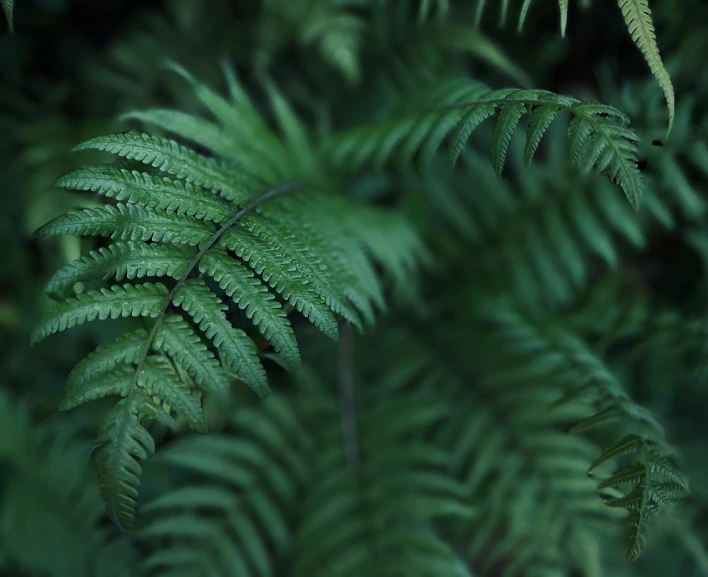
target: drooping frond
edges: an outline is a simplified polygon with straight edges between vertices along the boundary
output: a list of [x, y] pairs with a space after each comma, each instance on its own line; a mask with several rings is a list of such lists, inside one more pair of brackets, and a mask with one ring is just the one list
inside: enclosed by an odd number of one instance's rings
[[[663, 90], [669, 110], [669, 123], [667, 131], [667, 135], [671, 132], [675, 111], [675, 100], [673, 84], [663, 64], [656, 41], [655, 31], [648, 0], [618, 0], [618, 5], [621, 10], [626, 25], [635, 43], [641, 51], [654, 76]], [[560, 23], [561, 33], [564, 37], [566, 31], [569, 0], [558, 0], [560, 12]], [[522, 30], [528, 12], [533, 0], [524, 0], [520, 10], [518, 25], [518, 31]], [[479, 26], [487, 0], [477, 0], [476, 19], [477, 26]], [[508, 0], [504, 0], [500, 4], [500, 23], [504, 24], [507, 16], [509, 4]]]
[[[269, 90], [282, 137], [271, 128], [231, 76], [231, 101], [215, 93], [179, 69], [220, 124], [194, 117], [162, 127], [203, 146], [212, 156], [197, 153], [169, 139], [131, 133], [94, 138], [76, 148], [107, 151], [147, 166], [145, 172], [108, 166], [83, 168], [58, 179], [58, 186], [74, 190], [91, 191], [112, 199], [113, 203], [60, 216], [37, 231], [39, 237], [70, 235], [111, 238], [114, 242], [63, 267], [49, 281], [46, 292], [55, 300], [32, 334], [32, 342], [88, 321], [132, 317], [152, 318], [147, 327], [98, 348], [72, 370], [62, 409], [108, 396], [122, 396], [101, 430], [95, 458], [109, 515], [123, 528], [131, 525], [135, 512], [141, 462], [155, 451], [143, 419], [174, 425], [173, 413], [197, 433], [206, 433], [207, 422], [201, 408], [201, 392], [227, 388], [234, 377], [243, 381], [264, 398], [270, 392], [258, 354], [272, 348], [270, 356], [292, 371], [300, 365], [300, 352], [289, 314], [292, 308], [331, 338], [338, 339], [337, 314], [358, 326], [374, 323], [376, 310], [384, 307], [383, 290], [374, 264], [403, 284], [424, 252], [420, 242], [401, 217], [355, 203], [328, 192], [316, 157], [304, 143], [309, 137], [294, 112], [272, 85]], [[384, 251], [388, 235], [373, 238], [350, 214], [383, 222], [389, 217], [396, 245]], [[128, 282], [121, 286], [99, 287], [72, 296], [73, 289], [109, 279]], [[146, 112], [141, 117], [159, 124], [171, 111]], [[307, 180], [312, 174], [320, 178], [308, 186]]]
[[[513, 293], [525, 306], [534, 308], [571, 302], [592, 281], [598, 267], [616, 269], [623, 263], [625, 245], [637, 250], [644, 247], [647, 241], [644, 224], [607, 179], [586, 176], [563, 161], [564, 129], [559, 123], [549, 126], [546, 144], [555, 159], [552, 164], [545, 158], [529, 166], [524, 166], [524, 142], [513, 139], [508, 152], [508, 177], [499, 181], [484, 154], [474, 149], [463, 150], [456, 172], [451, 173], [441, 158], [432, 164], [429, 171], [420, 177], [409, 175], [405, 181], [418, 183], [410, 193], [412, 204], [425, 206], [427, 217], [421, 226], [422, 234], [434, 255], [433, 262], [441, 254], [456, 267], [459, 280], [467, 279], [486, 294], [497, 294], [501, 291]], [[656, 209], [654, 192], [649, 190], [644, 203], [648, 210], [641, 215], [651, 221]]]
[[662, 61], [657, 44], [655, 32], [648, 0], [618, 0], [618, 4], [622, 12], [626, 24], [633, 40], [640, 50], [663, 91], [665, 96], [669, 111], [669, 123], [667, 131], [667, 137], [673, 125], [675, 110], [675, 99], [673, 85]]
[[615, 108], [600, 104], [582, 102], [575, 98], [540, 90], [520, 90], [508, 89], [493, 91], [474, 81], [458, 79], [440, 85], [415, 102], [414, 111], [375, 126], [358, 128], [336, 136], [328, 146], [333, 164], [356, 169], [364, 165], [380, 166], [393, 159], [406, 167], [417, 153], [419, 167], [424, 169], [447, 137], [449, 161], [455, 164], [473, 132], [488, 117], [498, 114], [491, 145], [491, 160], [496, 173], [501, 176], [512, 136], [524, 114], [530, 115], [526, 139], [526, 162], [531, 161], [547, 128], [561, 110], [572, 114], [568, 132], [569, 155], [574, 164], [586, 171], [594, 171], [608, 177], [621, 188], [634, 208], [638, 207], [642, 189], [641, 175], [637, 166], [637, 135], [629, 126], [629, 119]]

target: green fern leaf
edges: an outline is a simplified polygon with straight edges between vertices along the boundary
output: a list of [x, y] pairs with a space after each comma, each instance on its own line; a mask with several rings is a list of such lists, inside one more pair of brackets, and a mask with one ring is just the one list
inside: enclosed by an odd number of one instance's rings
[[[180, 416], [195, 433], [206, 434], [208, 427], [201, 405], [199, 392], [190, 390], [188, 386], [183, 383], [168, 362], [162, 357], [152, 356], [147, 359], [136, 384], [150, 394], [159, 398]], [[181, 338], [188, 338], [187, 335], [178, 335], [182, 332], [181, 319], [172, 322], [171, 317], [160, 327], [167, 329], [155, 338], [155, 347], [174, 351]], [[210, 358], [190, 342], [191, 356], [187, 353], [177, 360], [184, 366], [193, 368], [193, 374], [198, 375], [210, 374], [208, 363], [204, 361]]]
[[[135, 371], [131, 367], [121, 366], [115, 370], [105, 369], [115, 359], [109, 359], [103, 362], [96, 360], [97, 372], [80, 383], [72, 383], [65, 394], [59, 405], [59, 410], [69, 410], [87, 402], [100, 399], [109, 396], [127, 397], [133, 385]], [[139, 343], [144, 347], [145, 338]], [[121, 359], [121, 362], [126, 362], [130, 359]]]
[[222, 389], [228, 388], [229, 382], [214, 355], [204, 344], [199, 337], [180, 315], [166, 315], [158, 328], [153, 341], [153, 345], [157, 350], [162, 351], [173, 357], [176, 362], [185, 369], [194, 380], [203, 390]]
[[556, 116], [560, 108], [553, 106], [540, 105], [534, 107], [530, 114], [529, 125], [524, 156], [524, 161], [527, 166], [531, 164], [531, 162], [546, 131]]
[[561, 29], [562, 37], [565, 37], [566, 30], [567, 26], [568, 8], [569, 0], [559, 0], [559, 5], [561, 17]]
[[528, 10], [532, 1], [533, 0], [524, 0], [520, 13], [518, 24], [518, 30], [520, 33], [523, 28], [523, 25], [525, 21]]
[[594, 469], [607, 460], [614, 459], [625, 454], [634, 453], [640, 450], [644, 445], [644, 439], [638, 435], [630, 434], [625, 437], [604, 451], [603, 454], [594, 461], [589, 468], [589, 472], [592, 472]]
[[282, 354], [288, 367], [294, 369], [300, 365], [300, 353], [292, 329], [285, 313], [274, 297], [252, 272], [222, 251], [214, 251], [205, 255], [199, 266], [200, 272], [210, 275], [245, 313], [267, 340], [273, 342], [275, 351]]
[[215, 230], [212, 224], [182, 216], [136, 205], [117, 204], [85, 209], [59, 217], [37, 230], [34, 234], [39, 238], [60, 235], [101, 236], [124, 241], [158, 241], [195, 246], [208, 241], [213, 235]]
[[147, 331], [141, 329], [119, 338], [111, 343], [101, 345], [75, 366], [69, 374], [66, 394], [60, 405], [60, 410], [67, 410], [94, 398], [83, 398], [80, 391], [86, 385], [120, 368], [124, 365], [137, 364], [143, 352], [148, 335]]
[[93, 138], [75, 147], [74, 150], [94, 150], [110, 152], [124, 158], [141, 162], [184, 181], [218, 193], [233, 202], [242, 202], [251, 196], [247, 187], [247, 180], [240, 176], [241, 172], [215, 160], [201, 155], [168, 139], [143, 134], [127, 133]]
[[626, 24], [634, 42], [641, 51], [653, 74], [657, 80], [664, 93], [669, 112], [669, 122], [667, 130], [667, 136], [671, 132], [675, 114], [675, 102], [674, 89], [670, 77], [663, 64], [657, 44], [655, 32], [648, 0], [618, 0], [618, 4], [622, 12]]
[[129, 171], [108, 166], [80, 169], [58, 179], [56, 186], [75, 190], [92, 191], [124, 203], [128, 203], [191, 217], [200, 220], [212, 221], [218, 224], [225, 222], [234, 214], [229, 204], [205, 192], [194, 185], [135, 171]]
[[194, 279], [188, 281], [178, 290], [173, 299], [174, 304], [184, 309], [194, 320], [207, 338], [212, 339], [227, 369], [250, 387], [263, 399], [270, 393], [265, 372], [258, 358], [256, 347], [252, 340], [242, 331], [233, 327], [224, 314], [228, 307], [209, 289], [203, 281]]
[[496, 110], [496, 104], [490, 103], [471, 110], [458, 125], [451, 137], [448, 156], [450, 164], [454, 165], [457, 161], [472, 132], [476, 129], [479, 124], [494, 114]]
[[148, 276], [167, 276], [178, 280], [187, 268], [189, 261], [196, 255], [196, 249], [177, 245], [149, 244], [145, 242], [117, 242], [107, 247], [102, 247], [66, 265], [56, 272], [48, 282], [46, 289], [48, 295], [55, 297], [78, 283], [96, 279], [107, 279], [112, 277], [119, 281], [126, 279], [131, 280]]
[[97, 437], [97, 448], [94, 453], [94, 459], [98, 473], [100, 490], [105, 502], [108, 515], [121, 529], [131, 528], [136, 510], [137, 489], [142, 468], [140, 463], [155, 452], [154, 440], [140, 422], [140, 418], [145, 416], [173, 426], [171, 418], [141, 389], [133, 389], [128, 397], [118, 402], [110, 413]]
[[512, 136], [525, 109], [525, 104], [513, 104], [503, 108], [500, 112], [494, 131], [491, 155], [493, 168], [499, 177], [501, 177], [508, 149]]
[[599, 489], [625, 484], [636, 484], [644, 481], [646, 477], [646, 466], [642, 463], [636, 463], [627, 467], [626, 467], [608, 478], [602, 481], [598, 486]]
[[71, 297], [62, 302], [54, 303], [44, 316], [32, 333], [30, 343], [35, 344], [50, 335], [89, 321], [141, 316], [156, 317], [159, 313], [168, 290], [162, 283], [146, 283], [141, 285], [134, 285], [114, 286], [110, 289], [105, 288]]

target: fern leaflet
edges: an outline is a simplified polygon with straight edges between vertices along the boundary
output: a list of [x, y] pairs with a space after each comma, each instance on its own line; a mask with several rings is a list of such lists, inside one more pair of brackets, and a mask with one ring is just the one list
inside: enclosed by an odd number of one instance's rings
[[637, 135], [629, 126], [629, 119], [615, 108], [600, 104], [586, 103], [574, 98], [540, 90], [512, 90], [491, 91], [478, 83], [463, 79], [448, 82], [424, 96], [419, 106], [420, 112], [403, 116], [376, 126], [358, 128], [335, 137], [329, 145], [334, 164], [359, 167], [365, 164], [380, 166], [395, 157], [404, 166], [417, 151], [420, 169], [425, 168], [443, 139], [449, 135], [448, 153], [451, 164], [456, 162], [471, 134], [485, 119], [498, 112], [491, 148], [491, 160], [497, 174], [501, 175], [512, 135], [522, 116], [529, 113], [530, 119], [527, 135], [526, 162], [531, 161], [546, 130], [559, 110], [570, 112], [572, 117], [568, 133], [570, 156], [573, 162], [586, 171], [592, 170], [608, 177], [621, 188], [634, 208], [638, 209], [642, 188], [642, 179], [637, 164]]

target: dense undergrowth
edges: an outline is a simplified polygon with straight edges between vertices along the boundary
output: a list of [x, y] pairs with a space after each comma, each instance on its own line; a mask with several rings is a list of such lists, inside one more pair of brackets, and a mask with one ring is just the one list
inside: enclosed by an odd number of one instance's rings
[[536, 2], [323, 0], [168, 0], [154, 3], [28, 0], [2, 3], [15, 31], [0, 36], [0, 243], [0, 345], [3, 355], [0, 406], [0, 575], [361, 576], [708, 576], [708, 430], [705, 419], [708, 162], [708, 83], [703, 70], [708, 12], [703, 3], [637, 0]]

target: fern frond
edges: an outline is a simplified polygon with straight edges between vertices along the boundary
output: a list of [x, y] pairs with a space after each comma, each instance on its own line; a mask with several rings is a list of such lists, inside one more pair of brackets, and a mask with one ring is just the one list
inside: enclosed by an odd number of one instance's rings
[[[46, 291], [57, 299], [80, 282], [113, 278], [119, 280], [172, 277], [169, 290], [163, 283], [128, 284], [72, 296], [55, 303], [33, 334], [33, 342], [66, 328], [95, 319], [144, 316], [155, 319], [147, 332], [139, 331], [93, 352], [73, 370], [61, 407], [65, 409], [110, 395], [123, 397], [101, 431], [98, 465], [103, 494], [111, 517], [123, 527], [133, 522], [142, 460], [154, 451], [142, 418], [173, 425], [173, 412], [197, 432], [207, 431], [200, 391], [228, 388], [232, 376], [242, 380], [264, 398], [269, 390], [254, 340], [234, 324], [220, 295], [230, 297], [285, 367], [292, 370], [300, 365], [300, 350], [286, 310], [279, 301], [279, 295], [329, 337], [338, 338], [337, 313], [359, 324], [361, 318], [373, 323], [374, 303], [383, 309], [383, 291], [372, 260], [380, 261], [387, 270], [403, 260], [412, 268], [417, 258], [405, 252], [419, 246], [412, 235], [394, 252], [368, 250], [363, 235], [343, 216], [355, 209], [366, 219], [367, 209], [346, 201], [327, 200], [329, 196], [295, 183], [275, 186], [263, 192], [263, 182], [279, 180], [279, 176], [319, 175], [316, 156], [300, 149], [308, 138], [300, 121], [274, 87], [269, 90], [286, 143], [272, 130], [231, 77], [231, 102], [177, 69], [192, 84], [199, 99], [215, 116], [220, 124], [165, 112], [147, 112], [142, 119], [158, 123], [182, 119], [166, 129], [200, 144], [222, 160], [206, 157], [167, 139], [131, 134], [95, 138], [76, 148], [106, 150], [156, 169], [145, 173], [110, 167], [83, 168], [59, 179], [58, 186], [96, 192], [119, 202], [60, 216], [37, 231], [38, 238], [63, 234], [110, 237], [117, 242], [66, 265], [51, 278]], [[188, 277], [197, 272], [213, 279], [219, 287]], [[180, 308], [195, 321], [196, 330], [177, 312]], [[292, 200], [277, 196], [297, 190]], [[202, 341], [211, 340], [219, 358]]]
[[169, 290], [161, 283], [147, 283], [140, 285], [134, 285], [114, 286], [109, 289], [105, 288], [71, 297], [62, 302], [54, 303], [44, 316], [32, 333], [31, 342], [35, 344], [53, 334], [90, 321], [142, 316], [155, 317], [159, 314], [163, 301]]
[[121, 202], [191, 217], [220, 224], [228, 220], [233, 214], [231, 206], [190, 183], [184, 183], [154, 175], [107, 166], [80, 169], [58, 179], [56, 185], [62, 188], [85, 191], [92, 191]]
[[531, 120], [527, 136], [527, 161], [531, 160], [546, 129], [550, 124], [557, 111], [568, 111], [572, 116], [568, 136], [571, 160], [584, 170], [591, 170], [607, 176], [621, 188], [634, 208], [638, 208], [642, 187], [641, 175], [637, 166], [637, 136], [629, 127], [629, 120], [624, 114], [609, 106], [583, 102], [577, 99], [540, 90], [513, 90], [489, 91], [475, 82], [457, 79], [437, 88], [424, 99], [429, 105], [416, 114], [389, 121], [377, 126], [359, 128], [337, 136], [329, 145], [332, 160], [335, 164], [358, 168], [365, 165], [380, 166], [398, 156], [404, 166], [417, 150], [420, 162], [424, 166], [432, 157], [432, 153], [447, 135], [451, 136], [448, 148], [451, 163], [456, 161], [474, 129], [484, 120], [495, 113], [499, 114], [492, 140], [492, 163], [497, 174], [501, 174], [512, 134], [522, 115], [531, 113]]
[[669, 111], [669, 121], [666, 136], [671, 132], [675, 114], [675, 98], [673, 85], [662, 61], [657, 44], [655, 32], [648, 0], [618, 0], [618, 4], [622, 12], [626, 24], [634, 42], [641, 51], [653, 74], [663, 91]]
[[139, 279], [146, 276], [180, 278], [184, 272], [189, 262], [196, 254], [196, 249], [187, 246], [154, 244], [138, 241], [118, 242], [107, 247], [102, 247], [66, 265], [56, 272], [48, 282], [46, 289], [48, 295], [55, 297], [78, 283], [96, 279], [114, 278], [118, 281]]
[[38, 238], [67, 234], [82, 236], [101, 236], [124, 241], [158, 241], [195, 246], [208, 241], [216, 231], [211, 223], [192, 219], [188, 217], [131, 204], [118, 204], [85, 209], [58, 217], [35, 232]]
[[254, 342], [241, 330], [233, 327], [224, 313], [228, 308], [201, 280], [193, 279], [185, 282], [173, 298], [173, 303], [189, 314], [207, 338], [212, 340], [228, 370], [254, 390], [263, 399], [270, 393], [265, 372], [259, 360]]
[[[185, 182], [217, 192], [231, 202], [242, 202], [252, 196], [247, 187], [248, 179], [244, 179], [242, 172], [214, 159], [199, 154], [171, 140], [146, 134], [126, 133], [93, 138], [75, 147], [74, 150], [91, 150], [106, 151], [127, 159], [142, 162]], [[217, 151], [220, 147], [214, 144], [213, 139], [207, 139], [211, 149]], [[169, 124], [174, 131], [175, 124]], [[61, 184], [67, 176], [59, 180]]]
[[296, 368], [300, 363], [299, 351], [292, 329], [282, 308], [275, 298], [252, 272], [224, 252], [212, 251], [201, 260], [199, 271], [214, 278], [225, 292], [239, 307], [261, 332], [266, 339], [273, 342], [275, 350], [283, 355], [289, 367]]

